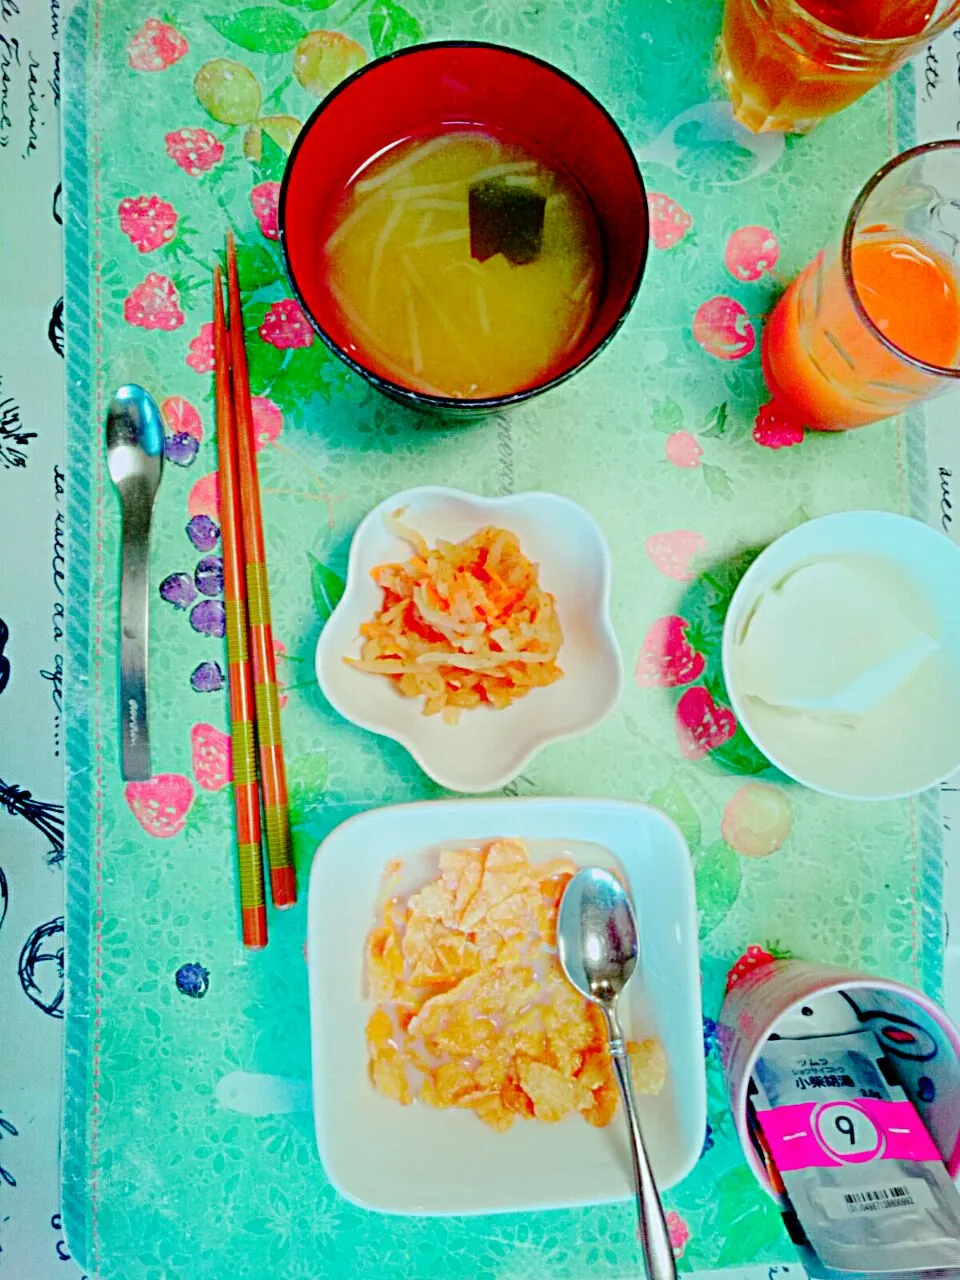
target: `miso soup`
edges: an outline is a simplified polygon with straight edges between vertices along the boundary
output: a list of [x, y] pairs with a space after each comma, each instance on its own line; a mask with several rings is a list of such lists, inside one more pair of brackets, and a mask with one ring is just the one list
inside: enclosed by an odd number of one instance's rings
[[603, 265], [599, 227], [586, 197], [568, 173], [516, 143], [474, 128], [401, 141], [363, 168], [344, 193], [324, 248], [325, 276], [361, 363], [392, 381], [429, 394], [470, 400], [509, 394], [549, 377], [564, 364], [592, 324], [602, 286]]

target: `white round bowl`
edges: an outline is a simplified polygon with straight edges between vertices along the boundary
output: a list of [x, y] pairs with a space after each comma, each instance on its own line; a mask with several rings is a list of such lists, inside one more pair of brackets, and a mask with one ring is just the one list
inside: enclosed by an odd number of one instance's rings
[[[795, 528], [767, 547], [752, 564], [733, 594], [724, 625], [722, 663], [729, 701], [739, 722], [763, 754], [786, 775], [816, 791], [844, 799], [885, 800], [916, 794], [942, 782], [960, 768], [960, 628], [960, 547], [928, 525], [910, 518], [880, 511], [851, 511], [814, 519]], [[848, 555], [868, 556], [892, 561], [929, 601], [936, 616], [941, 647], [952, 676], [951, 693], [938, 708], [951, 732], [938, 752], [920, 752], [929, 722], [909, 724], [896, 740], [880, 738], [869, 743], [869, 750], [876, 753], [878, 786], [846, 786], [836, 772], [809, 759], [799, 760], [776, 738], [774, 717], [764, 715], [756, 700], [744, 696], [738, 685], [734, 648], [761, 594], [811, 559]]]
[[[538, 491], [491, 500], [444, 487], [420, 487], [397, 494], [374, 508], [359, 526], [351, 544], [345, 594], [322, 630], [316, 653], [317, 678], [323, 695], [340, 714], [359, 726], [402, 743], [428, 775], [449, 790], [472, 793], [494, 791], [514, 779], [547, 743], [582, 734], [599, 723], [618, 702], [623, 680], [621, 657], [609, 617], [610, 553], [600, 527], [584, 509], [566, 498]], [[445, 724], [440, 716], [422, 716], [422, 700], [400, 696], [389, 680], [360, 671], [343, 661], [346, 656], [360, 657], [360, 625], [374, 616], [382, 595], [369, 573], [377, 565], [411, 558], [412, 549], [388, 528], [387, 516], [405, 507], [404, 521], [432, 544], [439, 538], [459, 542], [490, 523], [514, 531], [525, 555], [540, 565], [540, 585], [555, 596], [564, 640], [558, 659], [565, 677], [547, 688], [537, 689], [502, 711], [486, 707], [465, 711], [456, 725]]]

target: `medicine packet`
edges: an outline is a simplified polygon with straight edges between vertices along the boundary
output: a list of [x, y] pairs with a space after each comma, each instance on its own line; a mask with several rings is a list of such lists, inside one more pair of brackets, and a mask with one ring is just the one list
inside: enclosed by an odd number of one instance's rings
[[768, 1040], [755, 1067], [753, 1105], [763, 1144], [776, 1169], [812, 1256], [801, 1250], [808, 1269], [815, 1275], [960, 1277], [960, 1197], [931, 1138], [872, 1033], [862, 1031], [824, 1037]]

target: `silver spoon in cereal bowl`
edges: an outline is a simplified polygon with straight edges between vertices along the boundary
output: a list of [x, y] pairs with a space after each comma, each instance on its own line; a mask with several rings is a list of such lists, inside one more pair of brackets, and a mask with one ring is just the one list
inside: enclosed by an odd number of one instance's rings
[[637, 922], [631, 901], [619, 880], [607, 870], [587, 867], [576, 873], [567, 885], [560, 903], [557, 922], [557, 943], [560, 962], [567, 979], [576, 990], [602, 1010], [606, 1022], [610, 1052], [628, 1124], [641, 1244], [649, 1280], [675, 1280], [677, 1273], [665, 1217], [639, 1123], [629, 1059], [617, 1010], [618, 999], [636, 968], [639, 950]]

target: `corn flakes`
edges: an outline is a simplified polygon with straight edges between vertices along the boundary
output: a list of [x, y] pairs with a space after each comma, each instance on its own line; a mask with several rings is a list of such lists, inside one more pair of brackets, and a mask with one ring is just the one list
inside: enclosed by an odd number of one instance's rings
[[[525, 844], [516, 840], [495, 840], [482, 847], [442, 852], [437, 877], [406, 900], [393, 892], [367, 941], [366, 962], [369, 993], [377, 1006], [366, 1025], [371, 1079], [378, 1092], [406, 1106], [416, 1099], [432, 1107], [469, 1109], [496, 1131], [507, 1131], [519, 1117], [555, 1123], [575, 1113], [601, 1128], [612, 1120], [618, 1100], [601, 1012], [568, 985], [556, 956], [556, 916], [563, 890], [576, 869], [569, 857], [532, 865]], [[666, 1059], [657, 1040], [628, 1045], [636, 1090], [645, 1094], [659, 1093], [666, 1080]], [[395, 890], [402, 868], [390, 863], [385, 887]]]

